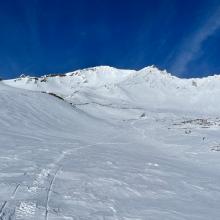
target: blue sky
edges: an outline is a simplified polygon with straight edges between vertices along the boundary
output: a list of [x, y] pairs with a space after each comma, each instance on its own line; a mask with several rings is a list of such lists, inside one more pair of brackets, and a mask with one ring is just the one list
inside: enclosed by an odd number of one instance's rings
[[219, 60], [220, 54], [220, 1], [208, 0], [103, 0], [0, 0], [0, 78], [12, 78], [24, 73], [32, 75], [42, 75], [46, 73], [66, 72], [81, 68], [102, 65], [108, 65], [120, 68], [139, 69], [149, 65], [155, 65], [162, 69], [166, 69], [173, 74], [182, 77], [198, 77], [220, 73], [220, 64]]

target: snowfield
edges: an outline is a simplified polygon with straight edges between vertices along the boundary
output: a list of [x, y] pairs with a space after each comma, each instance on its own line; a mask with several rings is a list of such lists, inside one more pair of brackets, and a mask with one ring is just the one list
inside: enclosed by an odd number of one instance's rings
[[148, 67], [139, 71], [129, 70], [121, 70], [105, 66], [74, 71], [66, 74], [49, 75], [41, 77], [24, 77], [0, 82], [0, 220], [7, 220], [121, 220], [220, 220], [220, 201], [220, 104], [218, 100], [220, 96], [220, 75], [199, 79], [180, 79], [154, 67]]

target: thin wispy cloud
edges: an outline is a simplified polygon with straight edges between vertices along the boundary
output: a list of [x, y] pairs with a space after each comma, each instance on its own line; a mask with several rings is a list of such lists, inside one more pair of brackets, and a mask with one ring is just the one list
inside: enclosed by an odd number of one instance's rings
[[215, 34], [216, 32], [220, 27], [220, 7], [218, 7], [218, 8], [214, 10], [212, 14], [198, 27], [196, 31], [184, 40], [179, 49], [179, 54], [174, 60], [171, 70], [177, 74], [181, 74], [187, 71], [187, 68], [190, 62], [196, 59], [200, 53], [202, 48], [203, 43], [211, 36]]

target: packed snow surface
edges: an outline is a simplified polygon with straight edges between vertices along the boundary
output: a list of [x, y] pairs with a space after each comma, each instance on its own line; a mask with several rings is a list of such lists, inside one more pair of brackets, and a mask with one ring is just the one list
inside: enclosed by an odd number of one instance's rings
[[142, 220], [220, 220], [219, 206], [220, 202], [220, 104], [218, 100], [220, 96], [220, 75], [198, 79], [181, 79], [154, 67], [148, 67], [139, 71], [129, 70], [121, 70], [105, 66], [101, 66], [72, 72], [65, 74], [46, 75], [42, 77], [35, 77], [23, 76], [19, 78], [0, 82], [0, 220], [9, 220]]

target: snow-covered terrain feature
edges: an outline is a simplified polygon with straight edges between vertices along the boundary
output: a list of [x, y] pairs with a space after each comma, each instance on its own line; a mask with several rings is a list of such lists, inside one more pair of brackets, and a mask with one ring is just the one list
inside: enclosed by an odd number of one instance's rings
[[65, 219], [72, 220], [191, 220], [219, 220], [220, 216], [219, 206], [220, 200], [220, 142], [220, 104], [217, 100], [220, 96], [220, 76], [215, 76], [199, 79], [180, 79], [154, 67], [148, 67], [139, 71], [127, 70], [120, 70], [105, 66], [80, 70], [65, 74], [49, 75], [42, 77], [24, 77], [0, 82], [0, 219], [5, 220], [51, 220]]

